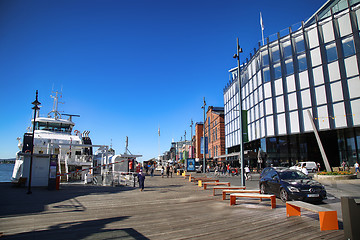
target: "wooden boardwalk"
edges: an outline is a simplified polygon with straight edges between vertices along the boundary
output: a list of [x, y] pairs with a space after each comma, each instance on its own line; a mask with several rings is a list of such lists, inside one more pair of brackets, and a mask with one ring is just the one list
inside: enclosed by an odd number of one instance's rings
[[320, 231], [317, 214], [305, 211], [301, 217], [286, 217], [285, 205], [277, 198], [277, 209], [269, 209], [270, 201], [264, 200], [260, 203], [257, 199], [242, 200], [241, 204], [230, 206], [228, 201], [222, 201], [222, 196], [212, 196], [212, 191], [207, 191], [177, 175], [172, 178], [150, 177], [146, 178], [144, 193], [129, 187], [107, 187], [76, 185], [62, 185], [61, 191], [49, 191], [45, 189], [33, 189], [33, 195], [26, 195], [27, 189], [11, 188], [8, 183], [0, 184], [1, 197], [0, 202], [0, 230], [3, 234], [0, 240], [7, 239], [207, 239], [302, 239], [344, 239], [343, 230], [325, 231]]

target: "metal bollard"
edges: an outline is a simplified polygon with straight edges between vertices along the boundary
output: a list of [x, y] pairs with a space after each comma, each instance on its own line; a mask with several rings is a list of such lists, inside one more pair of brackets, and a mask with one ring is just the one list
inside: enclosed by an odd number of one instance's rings
[[345, 239], [350, 240], [360, 240], [360, 227], [359, 229], [360, 223], [360, 202], [358, 197], [341, 197], [341, 204], [343, 221], [344, 235]]

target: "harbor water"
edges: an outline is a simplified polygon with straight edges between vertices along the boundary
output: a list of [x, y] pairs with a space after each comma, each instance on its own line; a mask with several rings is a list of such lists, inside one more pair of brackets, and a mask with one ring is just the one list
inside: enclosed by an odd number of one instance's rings
[[0, 164], [0, 182], [11, 182], [11, 178], [14, 166], [14, 164]]

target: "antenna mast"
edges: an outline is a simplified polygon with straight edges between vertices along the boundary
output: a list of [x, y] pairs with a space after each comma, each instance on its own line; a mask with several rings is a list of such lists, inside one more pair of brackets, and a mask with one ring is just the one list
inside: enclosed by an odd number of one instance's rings
[[51, 113], [55, 114], [54, 115], [54, 118], [57, 119], [61, 118], [61, 114], [58, 111], [58, 103], [62, 104], [65, 102], [58, 102], [59, 98], [62, 98], [62, 94], [57, 91], [53, 92], [54, 94], [55, 92], [55, 96], [51, 95], [49, 96], [54, 99], [53, 108], [53, 110], [52, 111], [48, 113], [48, 117], [51, 117]]

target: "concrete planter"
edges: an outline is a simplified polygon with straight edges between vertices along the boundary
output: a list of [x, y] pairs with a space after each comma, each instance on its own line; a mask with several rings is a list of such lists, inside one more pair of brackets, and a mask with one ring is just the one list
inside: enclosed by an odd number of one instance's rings
[[358, 177], [355, 175], [321, 175], [315, 174], [313, 178], [313, 179], [321, 181], [322, 180], [344, 180], [355, 179]]

